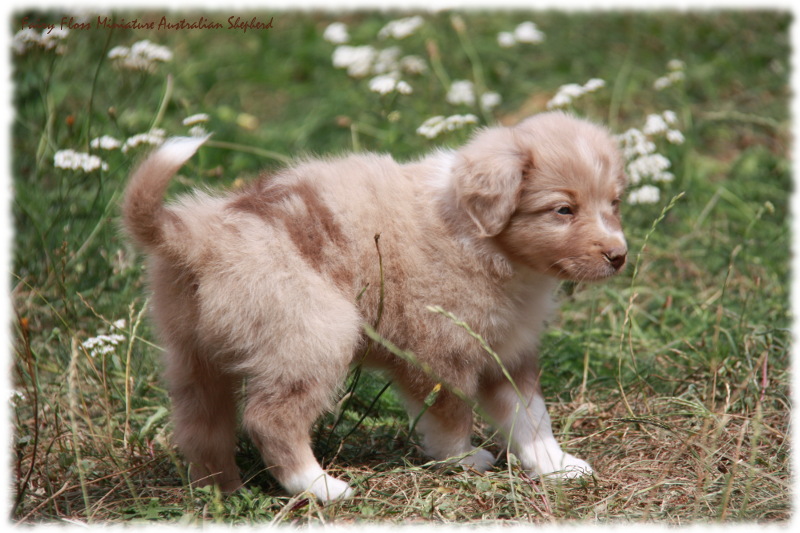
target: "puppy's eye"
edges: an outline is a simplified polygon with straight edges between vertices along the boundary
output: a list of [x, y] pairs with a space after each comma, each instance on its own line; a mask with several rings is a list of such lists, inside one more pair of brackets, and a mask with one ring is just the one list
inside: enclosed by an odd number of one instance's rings
[[556, 211], [557, 214], [562, 215], [572, 215], [573, 211], [571, 207], [567, 206], [561, 206], [563, 207], [559, 207]]

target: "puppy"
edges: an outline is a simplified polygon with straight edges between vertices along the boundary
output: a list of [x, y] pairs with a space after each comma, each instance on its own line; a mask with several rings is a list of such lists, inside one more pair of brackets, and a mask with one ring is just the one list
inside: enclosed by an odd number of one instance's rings
[[[124, 225], [132, 238], [148, 251], [152, 310], [166, 353], [165, 373], [174, 407], [174, 439], [191, 465], [192, 480], [198, 484], [215, 483], [228, 492], [243, 485], [234, 458], [238, 395], [246, 382], [242, 422], [275, 477], [290, 494], [308, 490], [324, 502], [352, 494], [347, 484], [326, 474], [313, 455], [309, 433], [316, 419], [334, 404], [351, 364], [361, 362], [389, 373], [414, 420], [425, 452], [435, 460], [452, 460], [483, 471], [491, 466], [495, 457], [470, 443], [473, 412], [463, 395], [478, 402], [528, 472], [572, 476], [593, 471], [586, 462], [562, 451], [554, 437], [538, 380], [537, 342], [553, 304], [553, 293], [560, 280], [597, 281], [619, 273], [626, 261], [626, 243], [621, 227], [619, 205], [625, 182], [622, 158], [606, 129], [558, 112], [531, 117], [515, 126], [482, 129], [460, 150], [439, 152], [403, 165], [385, 155], [357, 154], [334, 159], [306, 160], [237, 191], [220, 194], [196, 192], [165, 206], [162, 199], [170, 179], [204, 141], [184, 138], [167, 141], [134, 171], [123, 200]], [[415, 355], [417, 363], [395, 356], [377, 343], [368, 350], [364, 324], [375, 326], [380, 336]], [[439, 306], [467, 324], [491, 346], [497, 357], [491, 356], [467, 330], [429, 306]], [[445, 385], [427, 410], [423, 401], [439, 382]]]

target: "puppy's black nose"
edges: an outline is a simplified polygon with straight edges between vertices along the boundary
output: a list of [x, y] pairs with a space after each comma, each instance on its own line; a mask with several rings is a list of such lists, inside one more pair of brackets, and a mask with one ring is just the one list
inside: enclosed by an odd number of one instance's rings
[[617, 248], [613, 248], [602, 253], [606, 259], [612, 266], [616, 270], [620, 270], [624, 265], [626, 261], [627, 251], [626, 247], [621, 247]]

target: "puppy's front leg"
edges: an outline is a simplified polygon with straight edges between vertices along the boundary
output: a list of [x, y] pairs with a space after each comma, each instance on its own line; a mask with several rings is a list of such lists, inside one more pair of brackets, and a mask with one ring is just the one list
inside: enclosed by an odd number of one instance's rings
[[541, 475], [554, 474], [558, 477], [572, 478], [592, 473], [592, 468], [588, 463], [570, 454], [563, 452], [553, 434], [550, 420], [538, 380], [538, 371], [532, 364], [531, 368], [516, 372], [512, 377], [516, 387], [506, 379], [502, 378], [482, 388], [480, 396], [481, 403], [507, 439], [511, 450], [518, 458], [524, 468], [532, 473]]
[[481, 472], [488, 470], [494, 463], [495, 457], [486, 450], [473, 447], [470, 441], [472, 430], [472, 408], [449, 391], [442, 389], [432, 406], [426, 407], [423, 400], [424, 396], [413, 396], [403, 390], [410, 421], [416, 421], [416, 430], [421, 437], [423, 451], [434, 460], [444, 461], [449, 460]]

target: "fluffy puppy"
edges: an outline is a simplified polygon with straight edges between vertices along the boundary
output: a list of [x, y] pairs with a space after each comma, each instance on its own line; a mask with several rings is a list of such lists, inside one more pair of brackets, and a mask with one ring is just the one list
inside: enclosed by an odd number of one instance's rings
[[[309, 432], [318, 416], [333, 405], [351, 364], [362, 362], [389, 373], [414, 419], [424, 410], [417, 426], [425, 452], [436, 460], [453, 460], [483, 471], [495, 461], [490, 452], [471, 446], [472, 408], [452, 391], [476, 400], [498, 428], [525, 469], [537, 474], [578, 475], [592, 471], [586, 462], [562, 451], [553, 435], [538, 380], [537, 341], [553, 305], [553, 293], [560, 280], [597, 281], [618, 273], [626, 262], [626, 242], [621, 229], [619, 206], [625, 180], [622, 161], [614, 140], [604, 128], [559, 112], [533, 116], [515, 126], [482, 129], [460, 150], [439, 152], [403, 165], [384, 155], [360, 154], [333, 159], [307, 160], [253, 183], [243, 190], [220, 194], [197, 192], [164, 206], [162, 199], [170, 179], [204, 141], [181, 138], [166, 142], [136, 169], [127, 188], [123, 207], [126, 230], [148, 252], [153, 314], [166, 352], [165, 373], [173, 403], [174, 438], [191, 466], [192, 480], [199, 484], [215, 483], [228, 492], [242, 486], [234, 455], [239, 393], [246, 382], [242, 421], [274, 476], [291, 494], [308, 490], [323, 501], [351, 495], [349, 485], [324, 473], [312, 452]], [[363, 324], [377, 325], [378, 334], [417, 357], [417, 365], [377, 345], [368, 350]], [[439, 306], [465, 322], [492, 347], [503, 367], [465, 329], [428, 306]], [[438, 383], [445, 384], [433, 405], [425, 409], [423, 401]]]

